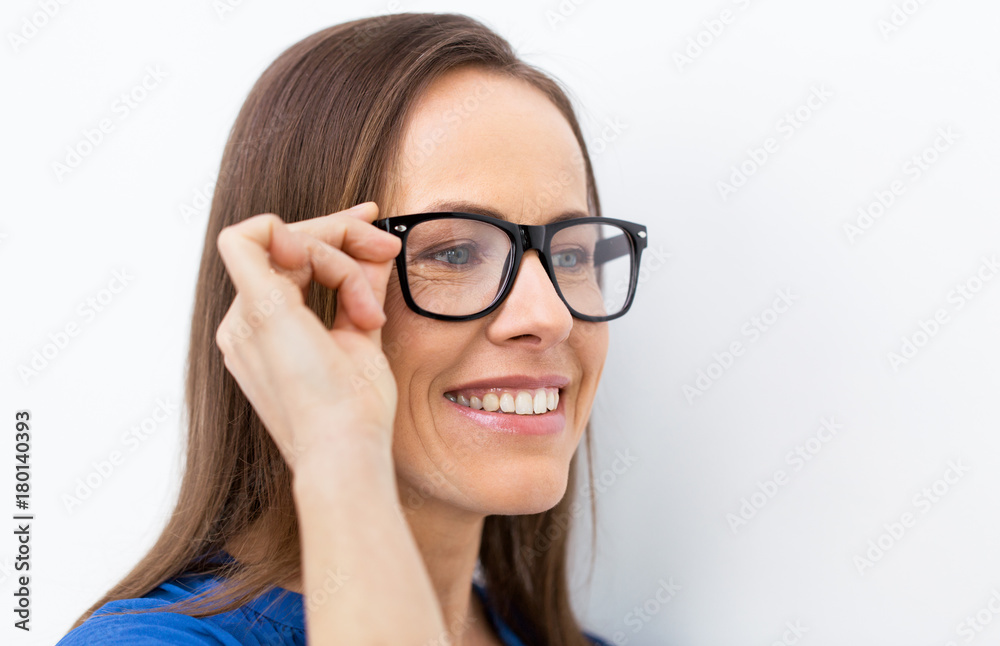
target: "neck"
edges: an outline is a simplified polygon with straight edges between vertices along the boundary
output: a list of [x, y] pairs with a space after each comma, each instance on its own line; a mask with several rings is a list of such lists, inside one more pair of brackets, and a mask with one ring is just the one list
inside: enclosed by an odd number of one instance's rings
[[419, 505], [402, 505], [405, 517], [422, 557], [437, 596], [451, 641], [442, 643], [467, 644], [471, 639], [462, 640], [464, 635], [491, 633], [487, 618], [471, 585], [480, 547], [484, 516], [455, 508], [436, 499], [420, 497], [417, 491], [408, 490], [399, 482], [400, 501], [419, 500]]
[[[450, 640], [442, 638], [439, 643], [449, 643], [457, 645], [477, 643], [478, 636], [488, 635], [492, 638], [493, 632], [484, 609], [471, 585], [480, 547], [484, 516], [458, 509], [433, 498], [425, 497], [397, 481], [401, 501], [419, 501], [419, 504], [401, 505], [405, 518], [419, 550], [436, 594]], [[226, 551], [239, 560], [255, 562], [268, 558], [270, 551], [266, 528], [259, 520], [251, 530], [227, 542]], [[300, 594], [304, 592], [300, 576], [294, 576], [278, 585]]]

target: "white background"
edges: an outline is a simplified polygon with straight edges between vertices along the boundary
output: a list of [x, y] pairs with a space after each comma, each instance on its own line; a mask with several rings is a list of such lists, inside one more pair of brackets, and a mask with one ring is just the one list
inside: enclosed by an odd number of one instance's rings
[[[363, 2], [245, 1], [220, 14], [212, 1], [67, 3], [21, 44], [10, 36], [29, 32], [42, 3], [7, 0], [2, 16], [3, 212], [0, 216], [0, 274], [3, 278], [3, 445], [2, 508], [13, 515], [14, 411], [32, 411], [33, 633], [14, 631], [12, 613], [3, 612], [3, 643], [50, 644], [148, 549], [165, 521], [178, 484], [184, 357], [213, 177], [230, 127], [252, 83], [279, 53], [308, 34], [344, 20], [391, 11], [463, 11], [483, 20], [510, 40], [521, 55], [564, 81], [573, 91], [591, 146], [606, 215], [645, 222], [651, 237], [637, 303], [627, 317], [612, 324], [612, 346], [594, 413], [599, 479], [597, 560], [588, 586], [586, 517], [575, 542], [574, 602], [586, 626], [619, 643], [697, 646], [776, 643], [926, 645], [996, 643], [1000, 630], [990, 599], [1000, 587], [999, 282], [982, 262], [1000, 253], [997, 182], [1000, 165], [1000, 5], [993, 1], [897, 3], [899, 28], [890, 31], [894, 0], [618, 2]], [[12, 607], [15, 544], [9, 515], [0, 542], [0, 607]], [[115, 126], [67, 175], [52, 170], [104, 118]], [[70, 507], [66, 497], [116, 449], [125, 457], [86, 499]], [[37, 375], [24, 379], [18, 371], [73, 322], [79, 329]], [[126, 116], [115, 105], [158, 65], [166, 77]], [[122, 436], [155, 414], [162, 400], [172, 412], [138, 443], [127, 445]], [[129, 275], [128, 284], [90, 317], [86, 300], [103, 296], [117, 271]], [[719, 192], [742, 164], [750, 176], [733, 192]], [[858, 223], [859, 208], [879, 214], [852, 237], [844, 226]], [[885, 208], [876, 201], [898, 181], [904, 190]], [[922, 346], [894, 367], [905, 337]], [[798, 445], [816, 450], [807, 463], [787, 459]], [[769, 311], [782, 289], [793, 304]], [[959, 300], [954, 289], [965, 283], [977, 293]], [[840, 427], [835, 436], [819, 432], [824, 419]], [[935, 330], [928, 323], [940, 309], [948, 319]], [[913, 526], [888, 534], [907, 512]], [[734, 341], [742, 343], [739, 356], [723, 355]], [[750, 334], [755, 320], [768, 322], [766, 331]], [[917, 177], [912, 157], [928, 160]], [[939, 128], [958, 138], [946, 145]], [[773, 138], [765, 161], [758, 150]]]

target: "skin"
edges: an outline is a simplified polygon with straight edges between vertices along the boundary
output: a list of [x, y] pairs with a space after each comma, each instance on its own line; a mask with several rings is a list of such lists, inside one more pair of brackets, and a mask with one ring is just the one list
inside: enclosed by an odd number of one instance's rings
[[[534, 251], [526, 253], [508, 300], [490, 315], [468, 322], [439, 321], [415, 314], [404, 303], [391, 260], [399, 250], [397, 239], [366, 224], [377, 217], [376, 205], [368, 203], [359, 209], [287, 225], [272, 215], [255, 216], [220, 233], [219, 248], [239, 293], [216, 338], [230, 368], [292, 467], [303, 549], [303, 578], [282, 585], [308, 595], [322, 588], [325, 569], [347, 568], [354, 573], [332, 603], [306, 612], [310, 639], [401, 640], [390, 643], [423, 643], [417, 635], [440, 640], [446, 631], [456, 645], [499, 644], [470, 585], [486, 514], [532, 514], [554, 507], [566, 492], [569, 464], [583, 434], [607, 354], [607, 324], [575, 320], [560, 299]], [[484, 206], [517, 223], [543, 224], [568, 211], [587, 213], [586, 182], [580, 149], [567, 121], [547, 97], [528, 83], [474, 68], [458, 68], [435, 80], [420, 98], [408, 120], [395, 187], [382, 206], [382, 215], [429, 212], [442, 200], [460, 200]], [[455, 413], [444, 392], [471, 380], [516, 374], [560, 374], [571, 379], [560, 395], [567, 423], [561, 433], [544, 436], [506, 434], [486, 429]], [[224, 331], [251, 312], [250, 304], [276, 287], [288, 295], [288, 306], [266, 320], [248, 342], [226, 344]], [[338, 290], [338, 309], [332, 331], [322, 330], [320, 321], [307, 321], [300, 299], [311, 278]], [[390, 369], [362, 372], [386, 359]], [[347, 376], [367, 375], [361, 388]]]

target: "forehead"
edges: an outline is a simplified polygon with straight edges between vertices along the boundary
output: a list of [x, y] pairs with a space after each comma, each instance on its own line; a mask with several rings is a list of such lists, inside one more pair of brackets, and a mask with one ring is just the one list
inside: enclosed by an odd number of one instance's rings
[[579, 145], [567, 120], [549, 98], [530, 83], [473, 67], [454, 69], [435, 80], [421, 96], [408, 117], [397, 167], [392, 215], [435, 210], [472, 210], [439, 208], [446, 204], [479, 205], [510, 220], [525, 223], [543, 223], [569, 211], [587, 214], [586, 176]]

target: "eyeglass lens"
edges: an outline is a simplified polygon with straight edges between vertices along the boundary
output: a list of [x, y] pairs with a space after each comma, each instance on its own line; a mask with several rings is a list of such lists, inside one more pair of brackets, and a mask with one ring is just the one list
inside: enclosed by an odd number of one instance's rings
[[[457, 218], [442, 218], [422, 222], [413, 226], [407, 236], [405, 257], [409, 289], [414, 302], [423, 310], [440, 315], [467, 316], [480, 312], [492, 304], [503, 287], [512, 268], [514, 246], [505, 231], [487, 222]], [[627, 233], [615, 224], [584, 222], [561, 229], [552, 236], [550, 247], [551, 261], [559, 290], [572, 309], [586, 316], [614, 315], [622, 310], [627, 298], [631, 279], [633, 251]]]

